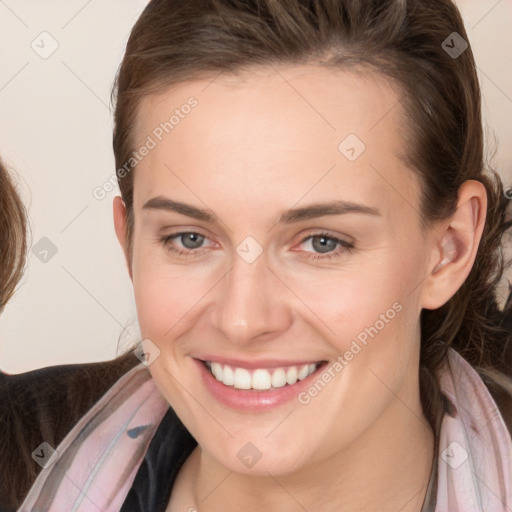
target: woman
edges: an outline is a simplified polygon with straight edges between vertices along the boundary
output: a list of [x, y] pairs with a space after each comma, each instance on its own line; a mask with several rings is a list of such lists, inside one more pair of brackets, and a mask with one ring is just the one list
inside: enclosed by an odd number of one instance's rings
[[499, 176], [484, 168], [479, 83], [461, 17], [451, 1], [239, 1], [151, 0], [134, 27], [117, 77], [114, 146], [121, 196], [114, 201], [114, 221], [132, 281], [147, 362], [127, 372], [75, 426], [48, 462], [19, 510], [234, 510], [301, 510], [499, 511], [512, 509], [512, 442], [504, 418], [510, 423], [511, 385], [511, 300], [500, 310], [495, 292], [503, 272], [502, 236], [511, 224], [504, 218], [507, 202]]
[[0, 159], [0, 266], [0, 311], [3, 309], [14, 292], [16, 286], [21, 278], [24, 269], [26, 246], [26, 238], [25, 231], [26, 217], [25, 210], [10, 177]]
[[[43, 441], [56, 447], [69, 431], [90, 407], [105, 393], [120, 376], [140, 361], [131, 352], [111, 361], [96, 363], [54, 366], [14, 375], [7, 374], [0, 371], [0, 450], [2, 454], [0, 461], [0, 511], [7, 512], [16, 510], [42, 468], [32, 454]], [[25, 209], [7, 169], [0, 159], [0, 313], [11, 298], [24, 271], [27, 244], [26, 227], [27, 222]]]

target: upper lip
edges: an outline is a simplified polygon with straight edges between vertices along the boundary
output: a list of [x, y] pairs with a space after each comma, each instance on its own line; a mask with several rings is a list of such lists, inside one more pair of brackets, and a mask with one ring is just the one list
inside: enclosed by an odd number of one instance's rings
[[255, 360], [254, 359], [246, 360], [231, 358], [226, 358], [212, 355], [212, 356], [197, 357], [195, 358], [203, 362], [209, 361], [234, 367], [250, 369], [267, 368], [274, 368], [294, 366], [300, 367], [309, 364], [316, 364], [325, 361], [320, 359], [312, 359], [296, 361], [290, 360], [267, 359]]

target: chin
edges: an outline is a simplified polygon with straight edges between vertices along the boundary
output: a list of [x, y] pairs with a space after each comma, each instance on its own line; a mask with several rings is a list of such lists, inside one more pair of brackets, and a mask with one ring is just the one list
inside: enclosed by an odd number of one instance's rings
[[265, 439], [250, 441], [246, 435], [244, 441], [237, 441], [230, 439], [229, 446], [214, 446], [211, 451], [207, 445], [203, 449], [220, 465], [233, 472], [255, 476], [282, 475], [291, 473], [305, 465], [304, 450], [298, 443], [294, 446], [283, 447], [281, 443], [271, 442]]

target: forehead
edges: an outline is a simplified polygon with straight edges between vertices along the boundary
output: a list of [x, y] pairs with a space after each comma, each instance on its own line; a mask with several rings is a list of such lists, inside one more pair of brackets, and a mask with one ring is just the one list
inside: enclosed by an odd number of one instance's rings
[[417, 190], [413, 174], [405, 165], [402, 158], [405, 152], [404, 131], [406, 124], [398, 92], [391, 82], [381, 75], [367, 71], [349, 72], [308, 65], [289, 66], [250, 69], [238, 74], [221, 74], [212, 78], [181, 83], [162, 94], [146, 97], [140, 103], [135, 131], [137, 148], [150, 139], [155, 145], [138, 166], [135, 175], [135, 200], [165, 193], [167, 188], [183, 187], [178, 178], [205, 194], [216, 193], [220, 200], [224, 191], [232, 195], [235, 188], [240, 199], [252, 200], [256, 191], [266, 189], [266, 199], [274, 204], [282, 203], [284, 193], [289, 192], [288, 201], [306, 193], [309, 187], [311, 200], [330, 192], [343, 196], [348, 200], [367, 200], [369, 196], [381, 195], [379, 201], [393, 208], [399, 195], [411, 195], [411, 190]]
[[[139, 105], [135, 132], [138, 142], [182, 108], [191, 97], [197, 98], [199, 108], [195, 108], [191, 117], [197, 119], [193, 130], [203, 129], [198, 135], [209, 135], [208, 140], [216, 134], [211, 125], [198, 122], [216, 118], [216, 126], [226, 131], [231, 128], [231, 143], [242, 137], [239, 129], [242, 124], [245, 132], [251, 129], [252, 135], [264, 139], [271, 129], [278, 130], [284, 127], [291, 137], [304, 143], [313, 132], [320, 133], [334, 142], [349, 129], [363, 137], [382, 122], [387, 133], [391, 126], [397, 135], [397, 123], [403, 120], [398, 90], [386, 76], [363, 69], [351, 72], [311, 65], [282, 65], [278, 66], [249, 68], [234, 74], [221, 73], [211, 78], [180, 83], [161, 94], [143, 97]], [[172, 132], [179, 136], [179, 131], [175, 125]]]

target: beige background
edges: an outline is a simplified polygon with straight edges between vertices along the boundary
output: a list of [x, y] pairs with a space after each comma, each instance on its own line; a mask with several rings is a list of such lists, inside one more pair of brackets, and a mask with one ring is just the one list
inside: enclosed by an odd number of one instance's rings
[[[103, 200], [94, 199], [92, 190], [109, 179], [115, 171], [111, 143], [112, 118], [109, 103], [110, 88], [130, 29], [145, 5], [146, 0], [69, 0], [65, 2], [41, 0], [0, 0], [0, 153], [9, 167], [16, 170], [24, 198], [29, 208], [33, 245], [46, 236], [58, 251], [44, 263], [31, 252], [27, 271], [17, 294], [0, 317], [0, 368], [11, 374], [49, 365], [103, 360], [116, 356], [120, 334], [127, 343], [138, 338], [131, 287], [114, 233], [111, 217], [113, 191]], [[458, 4], [462, 11], [478, 65], [483, 91], [489, 151], [495, 153], [493, 161], [507, 184], [512, 184], [512, 0], [460, 0]], [[59, 47], [45, 60], [37, 53], [52, 50], [52, 44]]]

